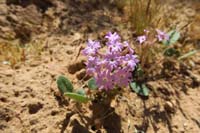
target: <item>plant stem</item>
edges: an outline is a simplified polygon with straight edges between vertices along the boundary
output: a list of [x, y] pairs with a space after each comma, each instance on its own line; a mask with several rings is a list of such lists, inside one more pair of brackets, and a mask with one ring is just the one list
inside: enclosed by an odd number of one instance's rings
[[146, 15], [147, 21], [150, 21], [151, 19], [150, 10], [151, 0], [148, 0], [146, 11]]
[[148, 0], [146, 11], [146, 16], [148, 16], [151, 3], [151, 0]]
[[193, 55], [197, 53], [199, 50], [193, 50], [179, 57], [178, 60], [181, 60]]

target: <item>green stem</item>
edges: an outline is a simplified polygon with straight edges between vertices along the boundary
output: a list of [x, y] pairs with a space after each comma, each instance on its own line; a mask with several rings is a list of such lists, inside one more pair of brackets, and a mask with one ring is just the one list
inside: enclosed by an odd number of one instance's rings
[[179, 57], [178, 60], [181, 60], [191, 56], [197, 53], [199, 50], [193, 50]]

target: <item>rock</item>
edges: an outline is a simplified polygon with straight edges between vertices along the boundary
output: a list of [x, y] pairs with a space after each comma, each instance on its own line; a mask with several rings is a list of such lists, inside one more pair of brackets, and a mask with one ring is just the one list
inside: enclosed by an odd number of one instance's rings
[[8, 77], [12, 77], [14, 74], [14, 70], [10, 69], [11, 70], [7, 69], [9, 70], [4, 70], [2, 74]]
[[15, 15], [14, 14], [10, 14], [7, 16], [7, 20], [11, 22], [18, 23], [19, 22], [19, 18]]
[[54, 10], [56, 9], [52, 8], [50, 8], [45, 12], [45, 16], [46, 15], [52, 19], [56, 18], [55, 17], [54, 15], [55, 11]]
[[167, 112], [174, 113], [175, 111], [175, 107], [173, 103], [169, 101], [167, 101], [164, 106], [164, 107]]
[[197, 74], [196, 74], [189, 70], [187, 70], [187, 72], [189, 75], [195, 82], [200, 83], [200, 76]]
[[21, 19], [21, 22], [25, 21], [23, 22], [29, 22], [29, 23], [37, 25], [42, 23], [42, 14], [38, 11], [36, 6], [32, 5], [29, 6], [20, 12], [18, 14]]
[[41, 62], [39, 61], [32, 61], [30, 64], [31, 67], [35, 67], [41, 64]]
[[5, 16], [0, 16], [0, 25], [3, 26], [9, 26], [9, 22], [7, 20]]
[[[12, 30], [15, 34], [15, 38], [19, 38], [21, 42], [22, 43], [26, 43], [30, 41], [32, 36], [32, 35], [37, 34], [42, 32], [40, 31], [47, 27], [46, 26], [42, 26], [43, 20], [43, 15], [41, 11], [39, 10], [38, 9], [36, 5], [32, 4], [30, 4], [24, 7], [14, 5], [11, 3], [7, 17], [7, 21], [3, 20], [5, 19], [3, 18], [0, 19], [0, 25], [2, 25], [1, 23], [3, 23], [5, 25], [9, 25], [9, 27], [7, 26], [2, 28], [11, 28]], [[2, 34], [4, 34], [4, 31], [2, 31]], [[8, 33], [6, 32], [5, 32], [6, 34]], [[1, 33], [0, 35], [2, 36]]]
[[[0, 15], [7, 15], [8, 12], [7, 5], [3, 3], [0, 3]], [[0, 2], [1, 2], [1, 1], [0, 0]]]
[[47, 81], [41, 81], [42, 86], [43, 85], [46, 85], [47, 83]]
[[17, 34], [13, 31], [14, 30], [9, 27], [1, 27], [0, 25], [0, 37], [6, 39], [14, 39], [16, 35]]

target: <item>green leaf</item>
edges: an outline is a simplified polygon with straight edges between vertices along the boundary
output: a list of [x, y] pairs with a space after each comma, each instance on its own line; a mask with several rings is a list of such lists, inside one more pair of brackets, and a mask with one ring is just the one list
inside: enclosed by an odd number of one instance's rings
[[177, 50], [173, 48], [169, 48], [165, 50], [164, 53], [165, 56], [179, 56], [180, 54], [181, 53]]
[[85, 90], [81, 88], [82, 89], [79, 89], [75, 92], [78, 94], [85, 96]]
[[166, 34], [170, 35], [169, 36], [169, 40], [164, 40], [162, 43], [167, 46], [168, 46], [177, 42], [180, 37], [180, 33], [179, 32], [175, 30], [172, 30]]
[[130, 83], [130, 85], [133, 91], [134, 91], [138, 94], [141, 88], [139, 87], [141, 86], [137, 86], [139, 85], [135, 82], [131, 82], [133, 83]]
[[57, 80], [57, 85], [59, 89], [59, 91], [63, 94], [67, 92], [72, 92], [73, 90], [73, 86], [70, 81], [71, 80], [69, 80], [63, 76], [59, 76]]
[[148, 96], [149, 94], [149, 90], [145, 84], [142, 84], [141, 88], [142, 87], [141, 91], [142, 90], [140, 93], [140, 94], [144, 96]]
[[90, 99], [87, 97], [83, 95], [77, 93], [67, 92], [65, 93], [64, 94], [64, 95], [78, 102], [85, 103], [89, 101]]
[[139, 84], [135, 82], [131, 82], [133, 83], [130, 83], [130, 85], [133, 91], [134, 91], [139, 95], [144, 96], [148, 96], [149, 94], [149, 90], [146, 86], [145, 84]]
[[98, 88], [96, 84], [96, 82], [94, 78], [92, 78], [88, 81], [88, 85], [89, 89], [96, 90]]

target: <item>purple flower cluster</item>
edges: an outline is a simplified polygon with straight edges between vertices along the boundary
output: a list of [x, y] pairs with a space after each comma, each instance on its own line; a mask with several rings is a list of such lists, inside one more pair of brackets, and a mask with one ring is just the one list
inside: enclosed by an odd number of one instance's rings
[[129, 83], [131, 81], [132, 73], [136, 66], [139, 61], [133, 50], [128, 43], [129, 42], [121, 42], [121, 38], [120, 37], [116, 32], [114, 33], [109, 32], [105, 37], [107, 40], [106, 45], [106, 49], [105, 53], [103, 53], [103, 49], [101, 50], [102, 46], [101, 48], [100, 42], [96, 41], [89, 40], [87, 44], [87, 47], [81, 52], [86, 56], [87, 56], [86, 68], [87, 74], [88, 74], [94, 77], [96, 81], [96, 83], [100, 90], [104, 89], [105, 90], [110, 90], [114, 88], [115, 87], [126, 87]]

